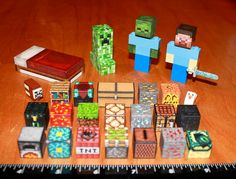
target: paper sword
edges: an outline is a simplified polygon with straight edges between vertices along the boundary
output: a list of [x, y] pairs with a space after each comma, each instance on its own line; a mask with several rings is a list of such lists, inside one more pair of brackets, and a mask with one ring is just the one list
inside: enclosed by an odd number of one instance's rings
[[199, 76], [207, 78], [214, 80], [218, 80], [219, 78], [219, 76], [215, 74], [203, 71], [197, 69], [197, 67], [192, 70], [191, 68], [191, 70], [187, 69], [187, 71], [189, 74], [193, 74], [194, 79], [196, 76]]

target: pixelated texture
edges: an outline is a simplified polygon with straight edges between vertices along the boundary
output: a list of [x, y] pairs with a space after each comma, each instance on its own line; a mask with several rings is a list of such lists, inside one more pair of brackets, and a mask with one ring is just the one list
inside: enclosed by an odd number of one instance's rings
[[134, 158], [155, 158], [156, 154], [157, 143], [155, 131], [153, 128], [135, 128], [134, 131]]
[[150, 105], [140, 104], [135, 104], [131, 105], [131, 130], [133, 130], [135, 128], [147, 128], [152, 127], [153, 115], [152, 109], [151, 109]]
[[38, 127], [42, 127], [47, 128], [47, 127], [49, 120], [49, 112], [48, 103], [46, 102], [29, 102], [25, 110], [24, 114], [26, 126]]
[[99, 125], [99, 120], [95, 119], [95, 120], [82, 119], [78, 119], [78, 126], [83, 127], [98, 127]]
[[74, 85], [74, 93], [73, 91], [74, 97], [74, 106], [78, 106], [78, 103], [91, 102], [93, 102], [94, 92], [93, 82], [75, 82]]
[[106, 104], [105, 109], [105, 128], [121, 128], [125, 127], [125, 105], [123, 104], [117, 104], [113, 103], [111, 104]]
[[24, 81], [24, 86], [26, 94], [32, 99], [34, 100], [38, 100], [42, 98], [43, 98], [43, 92], [42, 88], [36, 81], [31, 78], [28, 79]]
[[47, 139], [48, 146], [48, 155], [52, 158], [67, 158], [71, 156], [72, 135], [71, 129], [66, 127], [52, 127], [54, 128], [50, 128], [48, 134], [48, 141]]
[[78, 106], [77, 118], [80, 120], [81, 119], [86, 119], [91, 120], [98, 119], [98, 104], [96, 103], [80, 103]]
[[58, 82], [53, 82], [51, 85], [50, 93], [51, 101], [52, 102], [69, 102], [70, 98], [70, 83], [67, 81], [62, 81]]
[[156, 123], [156, 131], [160, 132], [161, 130], [161, 128], [169, 128], [175, 127], [175, 121], [176, 117], [175, 110], [174, 106], [169, 104], [155, 104], [154, 107]]
[[97, 127], [78, 127], [78, 130], [76, 140], [76, 157], [79, 158], [98, 158], [100, 155], [100, 151], [99, 149], [100, 145], [100, 141], [99, 137], [100, 135], [99, 128]]
[[151, 16], [141, 16], [136, 19], [135, 31], [135, 35], [138, 36], [145, 38], [148, 38], [149, 39], [154, 37], [156, 29], [156, 18]]
[[174, 106], [176, 109], [178, 104], [179, 104], [181, 92], [178, 84], [176, 83], [163, 83], [162, 82], [161, 87], [162, 104], [170, 104], [174, 105]]
[[107, 147], [105, 148], [106, 158], [127, 158], [128, 156], [128, 147]]
[[18, 146], [21, 158], [32, 158], [30, 159], [42, 158], [45, 148], [45, 144], [46, 138], [43, 127], [23, 127], [21, 130], [21, 132], [18, 138]]
[[193, 130], [195, 131], [188, 131], [186, 132], [187, 136], [186, 139], [187, 137], [188, 154], [188, 158], [209, 158], [210, 156], [211, 151], [212, 147], [212, 142], [209, 135], [208, 131], [199, 131]]
[[184, 131], [189, 130], [198, 130], [200, 123], [200, 113], [197, 106], [195, 105], [178, 105], [177, 111], [176, 122], [176, 123], [178, 127], [182, 127]]
[[184, 155], [186, 144], [183, 128], [162, 128], [161, 131], [160, 145], [161, 149], [161, 154], [162, 158], [183, 158], [184, 156]]
[[113, 59], [113, 32], [112, 28], [108, 25], [106, 24], [102, 24], [104, 25], [97, 25], [93, 26], [92, 31], [92, 50], [90, 53], [90, 58], [93, 64], [99, 73], [99, 74], [104, 75], [110, 74], [111, 73], [115, 73], [115, 62]]
[[153, 105], [157, 103], [158, 93], [157, 84], [155, 83], [139, 83], [139, 103], [141, 104], [145, 104], [153, 106]]

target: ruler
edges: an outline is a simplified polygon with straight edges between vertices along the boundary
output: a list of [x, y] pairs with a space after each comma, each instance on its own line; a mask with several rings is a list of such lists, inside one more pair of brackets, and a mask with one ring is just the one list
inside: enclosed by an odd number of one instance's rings
[[68, 177], [85, 176], [90, 175], [99, 176], [123, 175], [135, 178], [139, 176], [175, 176], [197, 176], [195, 175], [204, 176], [236, 176], [236, 163], [218, 163], [216, 164], [169, 164], [147, 165], [86, 165], [49, 165], [28, 164], [24, 165], [20, 164], [0, 164], [0, 178], [7, 176], [24, 176], [49, 176], [53, 178], [53, 176], [63, 175]]

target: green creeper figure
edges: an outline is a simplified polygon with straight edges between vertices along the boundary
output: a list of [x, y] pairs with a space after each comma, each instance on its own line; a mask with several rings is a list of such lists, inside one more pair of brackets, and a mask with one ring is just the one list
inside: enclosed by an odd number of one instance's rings
[[115, 73], [115, 62], [113, 59], [113, 32], [112, 28], [108, 25], [106, 24], [102, 24], [104, 25], [97, 25], [93, 26], [92, 31], [92, 50], [90, 53], [90, 59], [93, 65], [101, 75], [105, 75], [113, 73]]

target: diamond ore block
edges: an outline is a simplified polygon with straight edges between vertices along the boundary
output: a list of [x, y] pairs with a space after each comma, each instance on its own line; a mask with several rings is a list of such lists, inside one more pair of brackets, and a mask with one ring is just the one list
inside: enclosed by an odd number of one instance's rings
[[178, 105], [177, 111], [176, 122], [178, 127], [182, 127], [184, 131], [189, 130], [198, 130], [200, 122], [200, 113], [197, 106], [195, 105]]
[[105, 128], [124, 128], [125, 126], [125, 104], [117, 104], [114, 103], [110, 104], [106, 104], [105, 107]]
[[50, 113], [50, 127], [72, 127], [72, 105], [69, 103], [59, 102], [61, 103], [52, 103]]
[[158, 96], [158, 92], [157, 85], [156, 83], [139, 83], [139, 103], [142, 104], [153, 105], [157, 103]]
[[42, 127], [47, 128], [48, 123], [49, 119], [49, 112], [48, 103], [44, 102], [29, 102], [25, 110], [24, 114], [26, 126], [38, 127]]
[[175, 117], [176, 119], [175, 109], [173, 105], [167, 104], [155, 104], [154, 107], [156, 123], [156, 131], [160, 132], [161, 130], [161, 128], [171, 128], [175, 127]]
[[20, 153], [20, 157], [23, 158], [29, 158], [33, 159], [38, 158], [42, 158], [45, 148], [46, 145], [45, 144], [46, 138], [43, 127], [23, 127], [21, 130], [20, 137], [19, 135], [18, 142], [18, 146]]
[[100, 138], [99, 128], [97, 127], [78, 127], [78, 129], [76, 141], [76, 157], [79, 158], [99, 158], [100, 154], [100, 141], [99, 136]]
[[132, 104], [131, 107], [131, 130], [133, 130], [135, 128], [148, 128], [152, 127], [153, 119], [153, 113], [150, 105], [140, 104]]
[[48, 155], [52, 158], [69, 158], [71, 155], [72, 136], [72, 133], [70, 128], [64, 127], [52, 127], [54, 128], [50, 128], [48, 134], [48, 141], [47, 139], [48, 147]]
[[152, 128], [135, 128], [134, 131], [134, 158], [155, 158], [156, 154], [157, 144], [156, 134], [154, 129]]
[[90, 103], [93, 102], [94, 92], [93, 82], [75, 82], [74, 85], [74, 106], [78, 106], [79, 103], [90, 102]]
[[186, 145], [186, 142], [183, 129], [181, 128], [162, 128], [161, 131], [160, 145], [161, 149], [161, 154], [162, 158], [183, 158], [184, 156], [185, 149]]
[[187, 131], [187, 140], [188, 154], [188, 158], [209, 158], [211, 153], [212, 146], [212, 142], [210, 138], [209, 133], [206, 131], [199, 131], [193, 130], [195, 131]]

